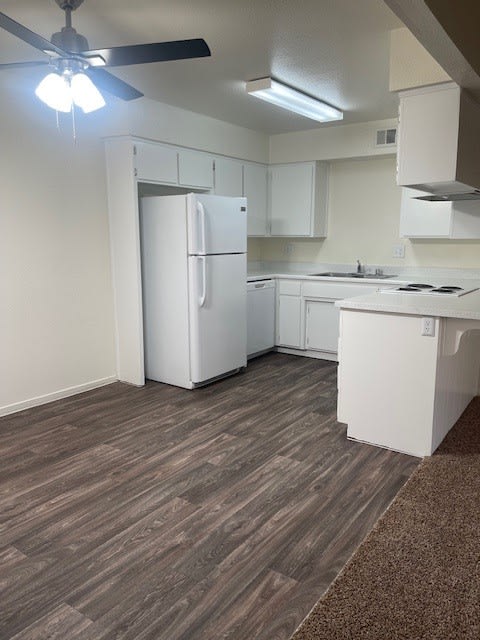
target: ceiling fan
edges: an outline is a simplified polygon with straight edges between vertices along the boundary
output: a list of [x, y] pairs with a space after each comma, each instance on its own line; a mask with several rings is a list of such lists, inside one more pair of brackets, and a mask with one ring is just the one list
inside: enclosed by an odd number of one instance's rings
[[65, 12], [65, 25], [60, 31], [53, 34], [50, 41], [37, 34], [4, 14], [0, 12], [0, 27], [49, 56], [49, 60], [0, 64], [0, 70], [5, 69], [44, 66], [50, 67], [51, 71], [36, 88], [36, 95], [47, 104], [58, 111], [69, 112], [74, 104], [82, 108], [85, 113], [106, 105], [99, 89], [124, 100], [132, 100], [144, 96], [140, 91], [107, 71], [104, 67], [112, 67], [210, 56], [211, 52], [206, 42], [202, 38], [155, 43], [121, 46], [102, 49], [90, 49], [87, 40], [72, 27], [71, 15], [85, 0], [55, 0], [56, 4]]

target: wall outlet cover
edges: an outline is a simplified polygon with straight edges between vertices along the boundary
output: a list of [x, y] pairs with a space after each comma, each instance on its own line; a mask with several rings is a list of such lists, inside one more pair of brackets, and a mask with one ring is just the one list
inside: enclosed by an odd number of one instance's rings
[[423, 318], [422, 319], [422, 335], [425, 336], [435, 336], [435, 319], [432, 317], [425, 317]]
[[399, 244], [395, 244], [393, 247], [393, 254], [392, 254], [394, 258], [405, 258], [405, 245], [401, 243]]

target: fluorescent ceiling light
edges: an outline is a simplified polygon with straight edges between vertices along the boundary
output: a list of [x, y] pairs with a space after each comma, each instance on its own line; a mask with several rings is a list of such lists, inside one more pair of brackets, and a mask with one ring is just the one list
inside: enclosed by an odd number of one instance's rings
[[291, 88], [277, 81], [268, 77], [252, 81], [246, 83], [246, 91], [256, 97], [288, 110], [320, 122], [325, 122], [343, 119], [343, 112], [319, 100], [313, 98], [301, 92]]

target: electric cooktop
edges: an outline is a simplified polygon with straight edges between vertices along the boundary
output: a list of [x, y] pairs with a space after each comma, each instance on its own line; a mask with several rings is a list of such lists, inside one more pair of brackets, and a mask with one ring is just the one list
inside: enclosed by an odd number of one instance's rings
[[472, 292], [478, 290], [478, 287], [466, 288], [457, 286], [449, 285], [436, 286], [436, 285], [421, 283], [409, 283], [400, 286], [381, 290], [382, 293], [387, 293], [425, 295], [450, 296], [459, 297]]

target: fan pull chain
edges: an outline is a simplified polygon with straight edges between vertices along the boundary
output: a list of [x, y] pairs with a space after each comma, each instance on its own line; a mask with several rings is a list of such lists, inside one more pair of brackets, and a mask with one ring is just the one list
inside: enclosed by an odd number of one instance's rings
[[75, 111], [75, 107], [73, 103], [72, 104], [71, 114], [72, 116], [72, 127], [73, 141], [75, 145], [76, 143], [76, 130]]

